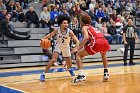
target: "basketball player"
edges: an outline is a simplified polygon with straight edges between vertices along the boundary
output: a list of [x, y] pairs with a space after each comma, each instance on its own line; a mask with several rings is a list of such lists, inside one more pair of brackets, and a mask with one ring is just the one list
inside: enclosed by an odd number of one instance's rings
[[40, 81], [45, 81], [45, 73], [47, 73], [54, 62], [56, 62], [56, 61], [58, 57], [60, 52], [61, 53], [62, 51], [62, 56], [66, 59], [67, 71], [69, 71], [72, 77], [73, 76], [75, 75], [71, 68], [72, 64], [71, 62], [71, 58], [70, 45], [69, 46], [70, 42], [70, 39], [74, 40], [76, 42], [76, 46], [78, 49], [79, 45], [79, 42], [77, 38], [74, 34], [73, 31], [68, 28], [68, 24], [70, 23], [70, 17], [62, 14], [63, 15], [59, 15], [58, 18], [58, 23], [59, 27], [56, 29], [54, 29], [54, 31], [44, 37], [45, 38], [49, 39], [53, 36], [56, 35], [56, 37], [57, 37], [55, 46], [52, 56], [52, 58], [47, 65], [45, 71], [41, 74], [40, 79]]
[[[107, 60], [106, 53], [109, 49], [110, 51], [110, 47], [107, 40], [105, 38], [101, 33], [101, 32], [90, 25], [89, 24], [91, 23], [91, 19], [89, 15], [85, 14], [81, 15], [80, 19], [80, 23], [82, 27], [82, 32], [84, 37], [77, 50], [78, 51], [76, 55], [76, 60], [79, 74], [78, 75], [72, 82], [75, 83], [77, 83], [86, 79], [86, 76], [84, 74], [82, 68], [83, 70], [83, 63], [82, 58], [89, 55], [93, 55], [97, 53], [97, 52], [101, 52], [99, 53], [101, 54], [104, 67], [104, 76], [103, 80], [106, 81], [107, 81], [109, 77], [108, 70]], [[86, 44], [88, 40], [88, 42], [90, 43]]]

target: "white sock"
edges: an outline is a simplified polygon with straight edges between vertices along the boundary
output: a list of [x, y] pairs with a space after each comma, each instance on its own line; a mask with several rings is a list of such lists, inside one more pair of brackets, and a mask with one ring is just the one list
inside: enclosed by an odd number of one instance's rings
[[78, 70], [79, 74], [80, 75], [84, 75], [83, 70], [81, 69]]
[[43, 72], [42, 75], [45, 75], [45, 72]]

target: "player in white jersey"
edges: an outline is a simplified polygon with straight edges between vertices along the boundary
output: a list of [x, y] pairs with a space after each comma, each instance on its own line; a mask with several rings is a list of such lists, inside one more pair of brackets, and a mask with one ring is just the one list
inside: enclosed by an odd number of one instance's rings
[[66, 60], [67, 70], [69, 71], [72, 76], [74, 76], [75, 75], [71, 68], [72, 65], [71, 60], [70, 44], [70, 39], [74, 40], [76, 43], [76, 48], [80, 47], [79, 46], [79, 42], [77, 38], [74, 34], [73, 31], [68, 28], [68, 24], [70, 23], [70, 17], [62, 14], [63, 15], [59, 15], [58, 17], [58, 21], [59, 27], [49, 34], [44, 37], [43, 39], [45, 38], [49, 39], [53, 36], [56, 35], [57, 37], [56, 43], [55, 45], [55, 49], [54, 49], [52, 58], [47, 65], [45, 71], [41, 74], [40, 79], [40, 81], [45, 81], [45, 73], [47, 73], [54, 62], [56, 62], [56, 61], [58, 57], [60, 52], [61, 53], [62, 51], [62, 55]]

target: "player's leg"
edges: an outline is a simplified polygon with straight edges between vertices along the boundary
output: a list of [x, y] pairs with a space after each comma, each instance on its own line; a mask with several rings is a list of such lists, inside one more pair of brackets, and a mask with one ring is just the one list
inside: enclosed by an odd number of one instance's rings
[[55, 61], [56, 63], [59, 53], [58, 52], [54, 52], [52, 58], [47, 65], [44, 72], [42, 73], [40, 77], [40, 81], [45, 81], [45, 73], [47, 73], [52, 65], [54, 64]]
[[76, 55], [76, 61], [78, 69], [78, 74], [79, 72], [78, 76], [71, 82], [76, 83], [82, 81], [83, 81], [87, 78], [86, 77], [83, 72], [83, 62], [82, 58], [89, 55], [89, 53], [84, 49], [86, 48], [83, 48], [79, 51], [78, 52]]
[[55, 62], [56, 62], [59, 55], [59, 53], [58, 52], [54, 52], [52, 58], [47, 65], [45, 69], [45, 73], [47, 73], [50, 68], [54, 63]]
[[66, 60], [67, 69], [66, 67], [67, 71], [69, 71], [69, 72], [71, 76], [75, 76], [75, 74], [72, 68], [71, 69], [72, 65], [72, 64], [71, 60], [72, 62], [71, 57], [67, 57], [65, 58]]
[[104, 70], [104, 74], [103, 81], [107, 81], [109, 78], [108, 67], [108, 63], [106, 53], [101, 53], [102, 60], [103, 62]]
[[62, 54], [66, 61], [67, 69], [66, 67], [67, 71], [69, 71], [71, 75], [71, 76], [75, 76], [75, 74], [71, 67], [72, 65], [71, 58], [71, 54], [69, 46], [68, 48], [62, 49]]

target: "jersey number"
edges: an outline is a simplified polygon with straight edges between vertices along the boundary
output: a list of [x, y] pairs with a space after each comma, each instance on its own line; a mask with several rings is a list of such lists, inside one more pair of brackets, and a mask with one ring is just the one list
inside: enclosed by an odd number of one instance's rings
[[62, 43], [64, 43], [64, 38], [62, 38]]
[[98, 29], [94, 28], [92, 29], [94, 29], [96, 33], [100, 33], [100, 31]]

